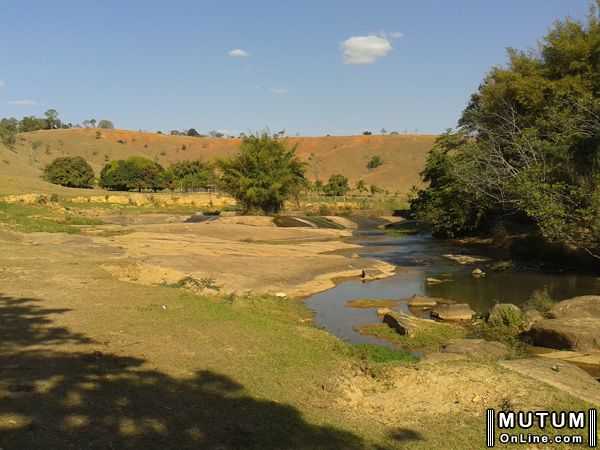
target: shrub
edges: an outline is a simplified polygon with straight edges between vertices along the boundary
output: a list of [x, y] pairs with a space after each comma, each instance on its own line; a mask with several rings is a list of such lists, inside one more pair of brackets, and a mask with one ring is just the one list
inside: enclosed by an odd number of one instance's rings
[[327, 184], [325, 185], [324, 190], [327, 195], [342, 196], [346, 194], [350, 190], [347, 177], [340, 174], [330, 175], [330, 177]]
[[186, 160], [174, 163], [167, 169], [166, 176], [167, 184], [169, 188], [188, 192], [207, 188], [215, 183], [215, 177], [212, 165], [204, 162], [199, 158], [194, 160]]
[[539, 311], [542, 315], [546, 316], [549, 310], [554, 306], [556, 302], [550, 297], [547, 286], [542, 289], [539, 289], [534, 291], [529, 299], [523, 305], [523, 310], [535, 310]]
[[68, 187], [91, 188], [94, 180], [94, 173], [92, 168], [82, 157], [61, 157], [57, 158], [45, 167], [43, 176], [46, 181]]

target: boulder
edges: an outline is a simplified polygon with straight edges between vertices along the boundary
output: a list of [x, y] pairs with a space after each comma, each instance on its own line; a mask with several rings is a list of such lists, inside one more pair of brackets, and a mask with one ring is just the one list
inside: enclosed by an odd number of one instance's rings
[[502, 312], [505, 310], [512, 310], [518, 313], [522, 312], [519, 307], [513, 304], [507, 303], [499, 303], [494, 305], [489, 314], [488, 320], [502, 320]]
[[417, 332], [427, 327], [436, 326], [436, 322], [431, 320], [418, 318], [396, 311], [391, 311], [385, 315], [382, 321], [395, 330], [398, 334], [405, 335], [409, 337], [414, 337]]
[[448, 343], [442, 348], [445, 353], [465, 354], [471, 357], [504, 358], [510, 354], [510, 349], [503, 343], [496, 341], [487, 341], [483, 339], [450, 339]]
[[589, 295], [587, 296], [581, 296], [562, 301], [556, 304], [548, 313], [548, 317], [553, 319], [564, 318], [600, 318], [600, 296]]
[[539, 321], [544, 320], [543, 316], [539, 311], [535, 310], [527, 310], [523, 313], [522, 317], [524, 322], [531, 325]]
[[475, 314], [468, 304], [447, 304], [443, 305], [438, 305], [431, 309], [431, 316], [447, 321], [466, 320], [471, 320]]
[[594, 318], [586, 317], [584, 318], [567, 318], [551, 319], [538, 321], [532, 325], [529, 334], [533, 341], [534, 345], [563, 350], [591, 351], [600, 349], [600, 318]]
[[485, 277], [486, 273], [479, 268], [475, 268], [471, 273], [474, 278], [480, 278]]

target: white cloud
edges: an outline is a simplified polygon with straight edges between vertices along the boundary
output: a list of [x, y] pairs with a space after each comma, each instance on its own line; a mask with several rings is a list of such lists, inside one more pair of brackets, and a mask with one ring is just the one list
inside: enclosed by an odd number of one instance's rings
[[0, 88], [4, 87], [5, 86], [5, 82], [2, 80], [0, 80]]
[[8, 101], [8, 104], [15, 106], [22, 106], [33, 107], [38, 106], [38, 102], [31, 100], [14, 100], [12, 101]]
[[228, 52], [229, 56], [236, 58], [245, 58], [250, 56], [250, 55], [247, 51], [240, 49], [235, 49]]
[[389, 34], [392, 39], [399, 39], [403, 37], [404, 36], [403, 33], [396, 31]]
[[270, 88], [269, 90], [272, 94], [279, 95], [285, 94], [289, 91], [287, 89], [283, 88]]
[[343, 51], [344, 64], [371, 64], [380, 58], [388, 54], [393, 49], [389, 40], [385, 37], [379, 37], [372, 34], [367, 36], [359, 36], [351, 37], [340, 43], [340, 49]]

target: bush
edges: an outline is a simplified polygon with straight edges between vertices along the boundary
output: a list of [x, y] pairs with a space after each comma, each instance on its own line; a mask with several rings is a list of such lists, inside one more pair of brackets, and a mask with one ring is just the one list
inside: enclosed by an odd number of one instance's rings
[[135, 190], [150, 189], [156, 191], [165, 187], [165, 173], [164, 169], [161, 165], [146, 158], [133, 156], [126, 160], [117, 160], [109, 163], [101, 170], [99, 185], [104, 188], [114, 190]]
[[208, 188], [215, 183], [215, 177], [212, 165], [204, 162], [199, 158], [194, 160], [185, 160], [173, 164], [167, 169], [166, 176], [169, 188], [187, 192]]
[[523, 310], [535, 310], [546, 316], [549, 310], [554, 306], [556, 302], [550, 297], [547, 286], [542, 289], [539, 289], [534, 291], [529, 299], [523, 305]]
[[92, 187], [94, 179], [94, 173], [92, 168], [82, 157], [61, 157], [57, 158], [45, 167], [43, 176], [45, 180], [51, 183], [69, 187], [88, 188]]

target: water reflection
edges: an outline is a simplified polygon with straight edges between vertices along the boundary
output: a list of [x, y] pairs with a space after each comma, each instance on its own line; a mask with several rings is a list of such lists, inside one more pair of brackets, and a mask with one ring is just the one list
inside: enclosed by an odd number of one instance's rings
[[[458, 246], [423, 235], [392, 237], [376, 232], [359, 232], [355, 241], [364, 247], [359, 251], [361, 256], [381, 259], [398, 266], [398, 273], [392, 277], [367, 283], [356, 281], [342, 282], [331, 290], [314, 295], [306, 300], [305, 304], [316, 312], [315, 322], [335, 335], [352, 343], [382, 343], [375, 338], [358, 334], [355, 328], [382, 321], [377, 317], [375, 308], [365, 309], [348, 308], [343, 305], [349, 300], [366, 298], [371, 299], [398, 299], [418, 294], [445, 298], [470, 304], [475, 311], [485, 314], [496, 302], [509, 302], [522, 305], [536, 289], [547, 288], [552, 298], [560, 300], [579, 295], [600, 293], [600, 281], [593, 276], [586, 274], [545, 273], [531, 270], [513, 270], [499, 273], [491, 271], [488, 264], [472, 265], [460, 265], [442, 255], [450, 253], [464, 253], [498, 259], [498, 255], [491, 248]], [[443, 275], [450, 276], [453, 281], [430, 285], [425, 281], [429, 277], [439, 278]], [[476, 279], [470, 275], [474, 267], [480, 267], [487, 272], [486, 278]], [[397, 309], [407, 309], [405, 303]]]

